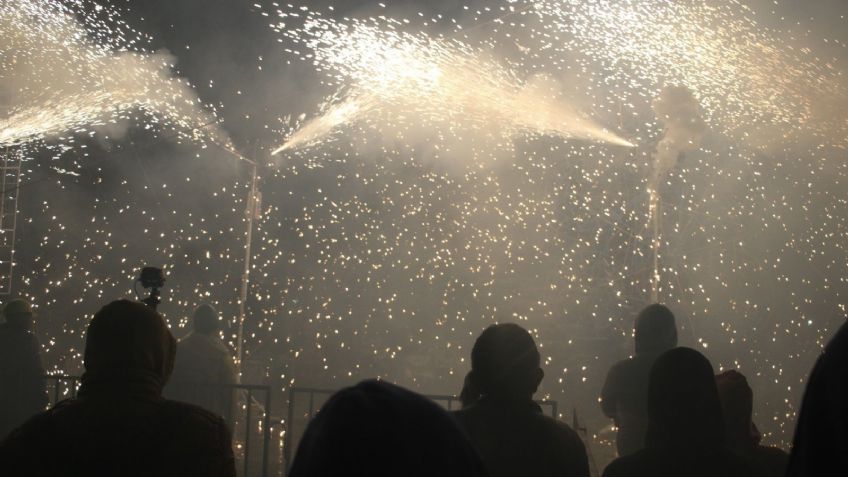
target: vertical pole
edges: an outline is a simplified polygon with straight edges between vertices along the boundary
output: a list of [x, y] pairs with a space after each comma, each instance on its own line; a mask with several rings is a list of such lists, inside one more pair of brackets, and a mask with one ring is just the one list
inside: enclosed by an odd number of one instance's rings
[[249, 280], [251, 256], [251, 246], [256, 204], [257, 182], [258, 168], [256, 162], [251, 162], [252, 167], [251, 178], [251, 184], [246, 209], [246, 229], [244, 267], [242, 277], [240, 298], [239, 301], [239, 312], [237, 342], [237, 362], [239, 382], [241, 382], [241, 378], [243, 371], [244, 335], [244, 324], [246, 316], [246, 303], [249, 284]]
[[250, 466], [250, 438], [252, 431], [252, 415], [251, 410], [252, 400], [252, 394], [253, 388], [248, 386], [247, 390], [246, 419], [245, 425], [244, 458], [244, 477], [248, 477], [249, 473], [248, 473]]
[[289, 397], [287, 420], [285, 424], [284, 449], [285, 467], [284, 466], [285, 473], [284, 475], [288, 476], [288, 471], [291, 465], [292, 451], [293, 435], [295, 404], [296, 392], [295, 388], [290, 388]]
[[265, 386], [265, 406], [263, 418], [263, 444], [262, 471], [261, 473], [262, 477], [267, 477], [268, 473], [268, 463], [270, 447], [271, 431], [271, 404], [272, 395], [270, 386]]
[[652, 273], [650, 282], [651, 284], [651, 303], [658, 303], [658, 297], [660, 280], [659, 259], [659, 250], [661, 241], [660, 232], [660, 225], [661, 203], [658, 191], [650, 190], [650, 214], [653, 230], [652, 242], [653, 260]]

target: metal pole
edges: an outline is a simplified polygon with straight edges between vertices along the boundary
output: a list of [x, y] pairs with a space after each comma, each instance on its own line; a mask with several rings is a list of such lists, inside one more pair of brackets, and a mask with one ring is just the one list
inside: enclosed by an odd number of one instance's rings
[[268, 465], [270, 445], [271, 435], [271, 400], [272, 398], [270, 386], [265, 386], [265, 407], [263, 419], [263, 429], [264, 431], [263, 438], [262, 477], [267, 477], [268, 473]]
[[244, 336], [244, 324], [246, 316], [246, 303], [249, 284], [249, 280], [251, 256], [251, 246], [255, 213], [258, 175], [258, 168], [256, 163], [251, 161], [252, 166], [250, 191], [248, 197], [246, 211], [247, 217], [246, 230], [244, 267], [241, 284], [241, 290], [239, 304], [239, 312], [237, 342], [237, 363], [239, 380], [241, 378], [243, 370]]
[[653, 253], [653, 263], [651, 279], [651, 303], [657, 303], [660, 283], [659, 254], [659, 250], [661, 243], [660, 228], [661, 200], [658, 191], [650, 190], [650, 211], [653, 229], [652, 245]]
[[249, 473], [248, 473], [250, 466], [249, 458], [250, 444], [250, 438], [252, 431], [252, 416], [251, 412], [252, 400], [252, 392], [253, 388], [249, 387], [247, 390], [247, 402], [246, 413], [245, 434], [244, 455], [243, 453], [244, 461], [244, 477], [248, 477]]

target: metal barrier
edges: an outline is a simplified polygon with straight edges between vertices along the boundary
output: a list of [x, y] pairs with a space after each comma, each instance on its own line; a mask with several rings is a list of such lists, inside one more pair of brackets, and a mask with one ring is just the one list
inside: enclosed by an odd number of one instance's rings
[[[303, 421], [303, 431], [309, 421], [328, 398], [338, 390], [333, 390], [309, 388], [290, 388], [287, 417], [285, 421], [285, 438], [283, 452], [284, 461], [281, 466], [287, 476], [290, 467], [293, 451], [297, 446], [302, 431], [295, 438], [296, 421]], [[450, 411], [461, 408], [461, 400], [458, 396], [450, 395], [424, 395], [428, 398], [443, 406], [446, 410]], [[558, 405], [556, 401], [545, 400], [543, 401], [536, 401], [540, 406], [549, 408], [551, 417], [557, 418], [558, 410]], [[305, 395], [307, 402], [307, 413], [297, 413], [297, 403], [299, 395]]]
[[[271, 429], [276, 424], [272, 423], [271, 410], [271, 387], [263, 385], [234, 384], [236, 385], [203, 385], [220, 389], [228, 388], [239, 394], [243, 405], [238, 405], [239, 409], [244, 409], [244, 421], [240, 421], [237, 417], [234, 427], [234, 439], [241, 437], [244, 443], [244, 452], [242, 458], [242, 473], [244, 477], [255, 475], [265, 477], [269, 476], [269, 458], [271, 438]], [[56, 375], [48, 375], [43, 377], [46, 382], [46, 387], [49, 397], [51, 406], [62, 400], [76, 397], [82, 379], [78, 376]], [[262, 436], [261, 449], [262, 453], [260, 464], [260, 472], [251, 474], [252, 438], [254, 405], [262, 414], [258, 429]], [[236, 437], [235, 432], [239, 427], [243, 428], [243, 433]], [[261, 402], [255, 398], [260, 393]]]

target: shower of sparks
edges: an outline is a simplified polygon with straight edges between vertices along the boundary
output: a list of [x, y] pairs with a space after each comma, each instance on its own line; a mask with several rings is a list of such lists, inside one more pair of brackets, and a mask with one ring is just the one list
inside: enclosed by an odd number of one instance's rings
[[[540, 34], [554, 48], [583, 51], [610, 68], [610, 74], [619, 81], [637, 85], [647, 91], [656, 91], [664, 85], [685, 85], [693, 90], [707, 110], [708, 120], [728, 134], [753, 141], [757, 145], [798, 134], [812, 134], [825, 142], [837, 141], [844, 148], [848, 130], [848, 119], [843, 107], [848, 104], [848, 89], [843, 72], [832, 63], [816, 58], [808, 48], [779, 39], [779, 34], [756, 21], [750, 8], [739, 0], [728, 0], [719, 2], [650, 0], [543, 0], [532, 2], [534, 13], [539, 16]], [[570, 40], [556, 45], [555, 39], [563, 36]]]
[[545, 77], [525, 79], [482, 51], [454, 39], [443, 38], [435, 39], [425, 34], [410, 34], [402, 31], [403, 22], [387, 18], [342, 23], [310, 15], [302, 30], [284, 30], [287, 35], [301, 40], [312, 58], [318, 70], [326, 72], [340, 84], [351, 90], [348, 98], [339, 104], [334, 104], [323, 114], [295, 132], [277, 152], [317, 141], [337, 127], [355, 120], [398, 126], [417, 127], [433, 125], [452, 132], [495, 131], [507, 138], [523, 135], [549, 135], [590, 140], [633, 148], [632, 143], [603, 128], [557, 97], [558, 84]]
[[[288, 158], [262, 174], [262, 216], [256, 221], [245, 349], [251, 375], [286, 391], [291, 386], [334, 388], [377, 375], [424, 392], [451, 393], [459, 391], [474, 337], [491, 321], [515, 321], [529, 328], [540, 343], [546, 375], [538, 394], [578, 408], [592, 430], [609, 424], [598, 411], [597, 395], [610, 364], [632, 352], [632, 318], [654, 293], [679, 316], [681, 344], [704, 350], [717, 369], [740, 368], [755, 389], [755, 419], [768, 443], [790, 443], [804, 378], [823, 344], [848, 314], [848, 199], [846, 195], [844, 56], [829, 59], [815, 27], [804, 36], [759, 25], [756, 14], [735, 0], [559, 0], [477, 2], [451, 17], [372, 6], [384, 14], [358, 20], [269, 1], [255, 7], [257, 22], [272, 23], [280, 48], [261, 52], [268, 57], [302, 61], [302, 70], [321, 72], [279, 89], [279, 96], [330, 97], [311, 121], [301, 119], [283, 147]], [[84, 329], [91, 312], [108, 299], [126, 295], [141, 262], [167, 265], [169, 279], [162, 308], [178, 335], [184, 333], [192, 307], [210, 301], [231, 321], [237, 314], [244, 241], [241, 232], [249, 183], [208, 158], [166, 161], [167, 155], [138, 161], [146, 171], [120, 169], [121, 161], [105, 161], [103, 168], [80, 168], [97, 155], [132, 159], [129, 148], [119, 147], [107, 154], [73, 132], [139, 104], [132, 94], [121, 111], [99, 108], [116, 96], [90, 101], [60, 85], [23, 92], [15, 113], [37, 132], [9, 132], [7, 137], [38, 137], [71, 127], [56, 140], [61, 157], [50, 165], [50, 181], [21, 185], [26, 242], [18, 253], [18, 289], [39, 309], [38, 331], [50, 370], [79, 373]], [[706, 130], [701, 146], [673, 164], [653, 183], [655, 152], [665, 130], [651, 103], [667, 85], [689, 88], [702, 107]], [[560, 116], [514, 114], [488, 100], [494, 90], [507, 105], [527, 96], [545, 99], [545, 108], [576, 110], [638, 145], [628, 149], [600, 141], [563, 141], [545, 125]], [[461, 64], [492, 67], [488, 72], [462, 71], [458, 77], [480, 91], [463, 92], [448, 82], [440, 94], [428, 90]], [[151, 68], [171, 61], [143, 53], [127, 36], [98, 57], [105, 61], [135, 50]], [[340, 41], [353, 35], [362, 40], [335, 51], [307, 41]], [[847, 51], [845, 28], [829, 37], [834, 52]], [[293, 125], [282, 119], [277, 123], [246, 122], [255, 131]], [[109, 33], [72, 44], [112, 45]], [[219, 55], [196, 41], [186, 55]], [[81, 20], [89, 33], [109, 30], [99, 23]], [[238, 89], [247, 98], [254, 83], [245, 75]], [[437, 130], [417, 141], [419, 126]], [[268, 98], [252, 97], [244, 103], [253, 108]], [[55, 180], [55, 170], [81, 174]], [[87, 83], [98, 84], [96, 75], [82, 72]], [[790, 28], [797, 19], [771, 19]], [[372, 140], [375, 128], [391, 140]], [[1, 43], [13, 29], [3, 22]], [[310, 100], [296, 106], [313, 113]], [[245, 105], [226, 103], [227, 112]], [[3, 49], [3, 75], [9, 63]]]
[[182, 137], [198, 140], [211, 139], [218, 142], [227, 142], [226, 136], [214, 126], [216, 120], [213, 114], [205, 111], [189, 84], [171, 74], [170, 58], [166, 55], [131, 50], [140, 37], [121, 21], [114, 11], [87, 0], [66, 3], [53, 0], [0, 0], [0, 92], [7, 100], [0, 104], [0, 146], [14, 146], [128, 120], [134, 110], [145, 111], [148, 122], [157, 122], [174, 127]]

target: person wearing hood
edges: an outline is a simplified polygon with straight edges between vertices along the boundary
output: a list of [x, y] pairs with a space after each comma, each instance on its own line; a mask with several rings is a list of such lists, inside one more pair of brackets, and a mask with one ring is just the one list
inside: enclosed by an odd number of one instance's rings
[[182, 476], [187, 475], [236, 476], [230, 433], [221, 418], [196, 406], [163, 399], [160, 392], [172, 373], [176, 344], [163, 319], [156, 311], [142, 304], [120, 299], [109, 304], [95, 314], [87, 329], [84, 356], [85, 371], [77, 397], [59, 402], [49, 410], [33, 417], [0, 444], [0, 475], [61, 476]]
[[744, 375], [735, 370], [729, 370], [716, 376], [716, 382], [722, 406], [725, 428], [725, 439], [727, 448], [742, 457], [769, 477], [784, 477], [788, 462], [788, 454], [781, 449], [760, 445], [761, 436], [752, 422], [753, 402], [753, 392]]
[[395, 385], [381, 381], [369, 380], [335, 393], [310, 422], [299, 444], [289, 475], [293, 477], [333, 476], [366, 477], [486, 477], [485, 469], [468, 440], [447, 412], [429, 399]]
[[839, 329], [818, 359], [809, 377], [797, 423], [786, 477], [797, 477], [843, 475], [848, 471], [848, 322]]
[[649, 421], [645, 448], [633, 454], [617, 458], [604, 470], [603, 477], [763, 477], [752, 466], [726, 448], [722, 410], [711, 364], [701, 353], [689, 348], [675, 348], [658, 357], [650, 373], [647, 403]]
[[28, 302], [22, 299], [15, 299], [8, 302], [3, 310], [5, 321], [0, 327], [0, 440], [33, 415], [44, 410], [48, 403], [44, 379], [44, 371], [40, 355], [40, 346], [32, 330], [34, 314]]
[[199, 305], [192, 317], [193, 332], [178, 342], [174, 373], [165, 390], [165, 396], [170, 399], [191, 403], [204, 408], [224, 418], [225, 422], [232, 428], [234, 421], [235, 402], [233, 385], [237, 383], [237, 376], [231, 352], [218, 335], [220, 328], [220, 320], [217, 312], [210, 304]]
[[466, 432], [492, 477], [528, 476], [533, 477], [559, 476], [572, 477], [588, 477], [590, 472], [586, 449], [578, 434], [566, 424], [543, 414], [540, 406], [532, 400], [545, 374], [540, 366], [540, 355], [532, 336], [516, 323], [489, 325], [477, 339], [471, 351], [470, 387], [479, 392], [479, 399], [461, 410], [454, 412], [454, 416]]
[[630, 455], [643, 448], [647, 429], [647, 398], [648, 380], [651, 368], [660, 354], [677, 346], [677, 329], [674, 315], [666, 306], [659, 304], [652, 304], [641, 311], [636, 319], [634, 330], [635, 354], [632, 358], [617, 362], [608, 373], [601, 394], [601, 406], [605, 415], [613, 420], [618, 430], [616, 441], [619, 456]]

